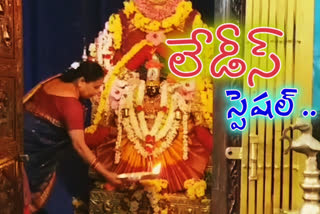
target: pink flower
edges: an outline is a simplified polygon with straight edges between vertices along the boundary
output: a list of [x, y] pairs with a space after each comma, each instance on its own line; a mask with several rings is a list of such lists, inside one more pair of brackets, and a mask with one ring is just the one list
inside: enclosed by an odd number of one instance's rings
[[109, 101], [112, 109], [114, 110], [118, 109], [119, 103], [122, 96], [127, 93], [128, 88], [127, 87], [128, 85], [126, 81], [120, 80], [116, 80], [115, 84], [114, 85], [111, 90], [109, 97]]
[[164, 42], [165, 42], [166, 38], [166, 37], [163, 31], [160, 31], [156, 32], [151, 32], [146, 35], [146, 40], [150, 42], [155, 46], [157, 46]]

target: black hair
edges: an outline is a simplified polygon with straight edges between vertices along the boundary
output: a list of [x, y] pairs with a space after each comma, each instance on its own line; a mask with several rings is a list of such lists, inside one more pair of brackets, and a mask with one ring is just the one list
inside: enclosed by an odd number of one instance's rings
[[84, 80], [87, 82], [92, 82], [104, 77], [104, 72], [102, 68], [99, 64], [95, 62], [86, 61], [84, 62], [80, 62], [80, 65], [76, 68], [71, 67], [66, 70], [60, 77], [60, 79], [64, 82], [72, 82], [77, 79], [81, 77], [84, 77]]

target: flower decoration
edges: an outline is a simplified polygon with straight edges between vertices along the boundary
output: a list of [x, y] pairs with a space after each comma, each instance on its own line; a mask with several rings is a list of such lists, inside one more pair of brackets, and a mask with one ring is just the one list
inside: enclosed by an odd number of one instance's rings
[[153, 213], [158, 214], [164, 214], [169, 213], [170, 203], [167, 199], [167, 195], [162, 191], [167, 188], [168, 182], [165, 180], [159, 179], [154, 180], [142, 180], [138, 183], [133, 184], [123, 192], [123, 197], [122, 197], [119, 205], [113, 207], [113, 210], [111, 210], [107, 213], [140, 213], [141, 209], [145, 209], [147, 205], [147, 207], [151, 206], [153, 210], [152, 214]]
[[143, 180], [139, 182], [143, 185], [145, 191], [147, 192], [147, 196], [149, 200], [150, 204], [153, 209], [153, 212], [158, 214], [162, 210], [167, 209], [165, 208], [160, 207], [160, 202], [165, 200], [165, 197], [162, 193], [161, 195], [162, 190], [166, 189], [168, 185], [168, 181], [167, 180], [159, 179], [155, 179], [151, 180]]
[[200, 93], [201, 102], [202, 106], [201, 109], [203, 116], [205, 120], [205, 124], [212, 132], [213, 120], [213, 95], [214, 93], [213, 84], [211, 80], [212, 79], [204, 79], [203, 81], [202, 79], [202, 84], [198, 84], [197, 86]]
[[79, 68], [78, 67], [80, 66], [80, 63], [78, 62], [73, 62], [70, 66], [70, 68], [75, 69], [75, 70]]
[[174, 14], [177, 6], [182, 0], [166, 0], [164, 4], [161, 4], [161, 8], [157, 3], [154, 3], [148, 0], [135, 0], [134, 2], [137, 7], [141, 13], [145, 15], [147, 17], [154, 20], [160, 21]]
[[94, 117], [93, 123], [90, 127], [86, 128], [86, 132], [89, 133], [94, 133], [96, 130], [98, 125], [102, 119], [103, 112], [104, 113], [109, 111], [108, 105], [109, 106], [108, 100], [107, 98], [115, 81], [117, 80], [117, 76], [121, 71], [121, 70], [130, 59], [144, 47], [149, 44], [146, 40], [142, 40], [141, 42], [137, 44], [125, 55], [122, 58], [114, 67], [113, 71], [108, 73], [106, 77], [105, 86], [104, 90], [101, 95], [99, 106], [98, 105], [97, 111]]
[[[167, 17], [158, 17], [161, 15], [151, 18], [150, 18], [142, 12], [144, 7], [144, 6], [139, 5], [137, 8], [135, 4], [132, 0], [124, 3], [124, 13], [128, 18], [134, 15], [131, 21], [134, 26], [139, 29], [145, 32], [151, 32], [160, 31], [169, 32], [178, 27], [183, 26], [190, 13], [192, 12], [192, 3], [188, 1], [182, 1], [174, 6], [170, 6], [167, 10], [173, 10], [172, 15]], [[152, 13], [148, 13], [149, 15]]]
[[182, 83], [181, 87], [178, 90], [180, 94], [184, 99], [189, 101], [193, 100], [193, 99], [195, 95], [196, 89], [196, 85], [195, 81], [187, 81], [183, 83]]
[[113, 38], [114, 46], [115, 49], [119, 49], [121, 47], [122, 37], [122, 26], [120, 16], [116, 14], [113, 14], [110, 18], [108, 27], [109, 32], [113, 34]]
[[91, 58], [92, 57], [96, 57], [96, 53], [97, 55], [96, 50], [96, 45], [93, 43], [92, 42], [89, 46], [89, 50]]
[[139, 104], [136, 108], [137, 113], [138, 112], [143, 111], [143, 107], [140, 105]]
[[136, 191], [135, 191], [133, 195], [132, 194], [132, 198], [134, 198], [138, 201], [142, 201], [141, 200], [143, 196], [144, 191], [140, 189]]
[[[144, 157], [152, 156], [157, 157], [169, 148], [176, 136], [181, 125], [183, 126], [183, 131], [184, 135], [183, 140], [183, 160], [187, 159], [189, 137], [188, 136], [189, 105], [183, 99], [183, 97], [173, 90], [168, 89], [168, 83], [163, 82], [160, 87], [161, 94], [160, 101], [160, 107], [162, 110], [158, 112], [155, 118], [153, 126], [149, 128], [146, 120], [144, 111], [136, 111], [142, 108], [137, 106], [143, 106], [143, 100], [145, 93], [145, 81], [141, 80], [141, 84], [133, 90], [130, 90], [125, 99], [124, 98], [126, 108], [129, 108], [129, 116], [121, 119], [120, 123], [127, 134], [128, 139], [134, 144], [134, 147], [138, 153]], [[182, 115], [182, 120], [176, 120], [176, 111], [179, 107], [183, 111]], [[146, 138], [148, 135], [154, 137], [154, 144], [146, 143]]]
[[136, 201], [131, 201], [130, 204], [130, 212], [133, 213], [137, 212], [139, 208], [139, 203]]
[[189, 179], [184, 182], [184, 188], [187, 189], [187, 195], [191, 200], [195, 200], [195, 199], [199, 198], [199, 199], [205, 196], [205, 192], [207, 187], [207, 183], [203, 180], [201, 180]]
[[110, 104], [112, 109], [114, 110], [118, 109], [119, 104], [120, 100], [120, 99], [123, 95], [127, 93], [128, 89], [128, 83], [126, 81], [120, 80], [116, 80], [113, 87], [112, 87], [109, 98]]
[[199, 28], [205, 28], [209, 27], [207, 25], [203, 23], [201, 16], [201, 14], [197, 14], [194, 19], [192, 26], [192, 29]]
[[163, 111], [165, 113], [169, 112], [168, 111], [168, 107], [164, 106], [161, 107], [161, 111]]
[[153, 145], [155, 142], [155, 136], [147, 135], [146, 138], [146, 143]]
[[166, 41], [166, 37], [164, 32], [163, 31], [159, 31], [157, 32], [149, 32], [146, 36], [146, 40], [153, 44], [155, 46], [157, 46]]

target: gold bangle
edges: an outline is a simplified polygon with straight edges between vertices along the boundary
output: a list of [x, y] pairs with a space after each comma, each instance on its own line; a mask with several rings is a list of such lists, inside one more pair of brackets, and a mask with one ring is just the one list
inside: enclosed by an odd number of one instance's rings
[[98, 163], [99, 163], [96, 157], [94, 160], [90, 165], [91, 168], [95, 169]]
[[96, 170], [96, 168], [99, 163], [98, 161], [92, 166], [93, 168], [94, 169]]

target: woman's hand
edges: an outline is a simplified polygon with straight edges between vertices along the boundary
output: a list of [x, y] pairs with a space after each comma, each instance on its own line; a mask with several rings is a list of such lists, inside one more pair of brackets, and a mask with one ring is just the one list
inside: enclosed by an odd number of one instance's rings
[[121, 180], [119, 180], [117, 176], [118, 176], [117, 174], [109, 171], [105, 172], [103, 176], [107, 179], [107, 181], [115, 185], [119, 185], [122, 184]]
[[83, 159], [87, 161], [88, 164], [92, 166], [95, 170], [107, 179], [107, 180], [116, 185], [120, 185], [121, 181], [117, 178], [117, 174], [109, 171], [104, 167], [101, 163], [97, 162], [97, 158], [93, 153], [88, 147], [85, 142], [84, 137], [84, 131], [82, 130], [73, 130], [69, 131], [70, 138], [71, 137], [74, 149], [78, 152]]

